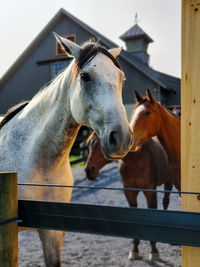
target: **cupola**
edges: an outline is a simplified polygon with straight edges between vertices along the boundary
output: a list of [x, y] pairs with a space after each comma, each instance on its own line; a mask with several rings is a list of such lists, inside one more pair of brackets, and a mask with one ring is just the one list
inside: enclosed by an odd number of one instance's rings
[[120, 39], [124, 41], [126, 45], [126, 51], [130, 53], [134, 56], [141, 60], [143, 63], [148, 64], [149, 60], [149, 55], [147, 52], [148, 47], [149, 43], [153, 42], [153, 40], [139, 27], [137, 19], [137, 14], [136, 12], [135, 19], [135, 25], [130, 28], [130, 29], [120, 36]]

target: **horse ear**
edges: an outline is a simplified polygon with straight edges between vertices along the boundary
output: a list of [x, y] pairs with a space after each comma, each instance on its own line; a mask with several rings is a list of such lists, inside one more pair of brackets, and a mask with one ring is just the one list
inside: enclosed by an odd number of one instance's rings
[[116, 47], [118, 48], [113, 48], [108, 50], [111, 55], [115, 58], [119, 55], [122, 49], [122, 47]]
[[69, 54], [76, 58], [79, 55], [81, 48], [80, 46], [69, 40], [60, 36], [54, 32], [53, 33], [56, 39], [62, 47], [63, 47], [67, 54]]
[[136, 91], [133, 93], [135, 94], [135, 98], [136, 102], [141, 103], [143, 101], [143, 97]]
[[150, 101], [151, 103], [155, 103], [156, 101], [154, 97], [152, 95], [149, 89], [146, 90], [146, 94], [148, 101]]

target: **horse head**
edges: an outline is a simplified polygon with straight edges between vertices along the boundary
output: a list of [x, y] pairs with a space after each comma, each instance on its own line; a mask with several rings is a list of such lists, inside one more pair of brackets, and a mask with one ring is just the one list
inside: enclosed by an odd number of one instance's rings
[[96, 180], [96, 179], [98, 176], [100, 169], [104, 167], [107, 164], [112, 162], [112, 161], [105, 158], [101, 149], [100, 141], [96, 133], [93, 132], [88, 139], [89, 148], [89, 152], [87, 160], [85, 166], [85, 171], [88, 179], [91, 180]]
[[78, 124], [85, 125], [91, 128], [96, 132], [100, 139], [103, 152], [108, 159], [122, 158], [127, 154], [131, 146], [132, 133], [131, 132], [126, 115], [125, 109], [122, 103], [122, 88], [125, 76], [118, 62], [115, 57], [120, 53], [121, 48], [116, 48], [108, 50], [97, 44], [92, 42], [87, 43], [81, 47], [70, 41], [55, 34], [56, 38], [68, 54], [74, 55], [74, 61], [72, 62], [71, 75], [70, 98], [70, 107], [72, 116]]
[[151, 137], [156, 136], [160, 128], [160, 120], [159, 105], [148, 89], [146, 91], [146, 96], [144, 97], [140, 95], [136, 90], [135, 95], [136, 104], [131, 115], [131, 120], [130, 125], [131, 129], [133, 132], [133, 145], [132, 150], [136, 150], [140, 147]]

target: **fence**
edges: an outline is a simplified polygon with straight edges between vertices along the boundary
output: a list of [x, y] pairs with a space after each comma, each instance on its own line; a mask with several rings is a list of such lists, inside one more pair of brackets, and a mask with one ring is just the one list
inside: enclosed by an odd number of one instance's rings
[[[160, 242], [164, 242], [179, 245], [196, 246], [200, 247], [200, 213], [177, 211], [168, 211], [149, 209], [127, 208], [92, 205], [53, 202], [22, 200], [17, 200], [17, 181], [16, 174], [10, 173], [2, 173], [0, 176], [0, 194], [1, 192], [0, 205], [5, 209], [1, 209], [0, 222], [0, 267], [17, 266], [17, 225], [25, 227], [60, 230], [122, 237], [131, 238], [135, 238]], [[121, 188], [90, 187], [91, 190], [125, 190]], [[62, 185], [25, 184], [20, 185], [39, 186], [67, 187]], [[180, 192], [183, 194], [191, 194], [199, 196], [199, 192]], [[84, 189], [89, 187], [73, 186], [80, 189]], [[127, 190], [140, 190], [138, 189], [128, 188]], [[172, 193], [180, 193], [176, 191], [172, 191]], [[18, 207], [18, 218], [17, 215], [17, 205]], [[167, 192], [159, 190], [161, 193]]]
[[0, 233], [0, 267], [17, 267], [18, 249], [18, 237], [17, 218], [18, 214], [17, 183], [17, 173], [1, 173], [0, 176]]

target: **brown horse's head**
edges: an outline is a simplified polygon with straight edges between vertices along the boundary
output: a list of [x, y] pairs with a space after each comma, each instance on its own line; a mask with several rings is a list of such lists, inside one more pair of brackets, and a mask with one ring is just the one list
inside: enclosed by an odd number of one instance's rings
[[130, 125], [131, 129], [133, 132], [133, 145], [132, 150], [136, 150], [148, 140], [149, 138], [158, 134], [160, 127], [160, 123], [161, 119], [160, 118], [159, 105], [151, 94], [149, 90], [147, 89], [145, 97], [141, 96], [138, 92], [135, 92], [136, 105], [135, 106], [131, 115], [131, 120]]
[[93, 132], [89, 138], [88, 137], [89, 147], [89, 153], [87, 161], [85, 165], [85, 171], [88, 179], [91, 180], [95, 180], [98, 176], [100, 169], [102, 168], [108, 163], [112, 162], [112, 161], [105, 158], [102, 152], [101, 148], [100, 141], [96, 133]]

